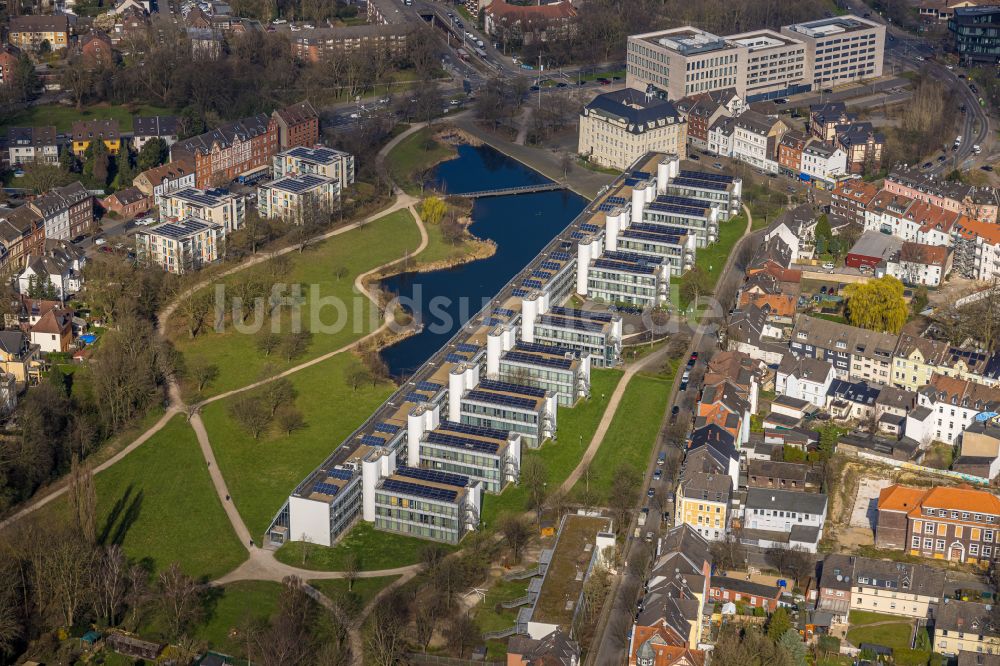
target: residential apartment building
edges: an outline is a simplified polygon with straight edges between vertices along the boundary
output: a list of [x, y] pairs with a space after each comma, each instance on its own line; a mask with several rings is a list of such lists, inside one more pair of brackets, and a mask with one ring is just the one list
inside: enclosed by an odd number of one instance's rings
[[720, 541], [728, 534], [731, 495], [734, 489], [733, 481], [722, 464], [706, 454], [696, 456], [689, 454], [685, 462], [685, 469], [679, 481], [675, 494], [675, 526], [688, 525], [709, 541]]
[[311, 63], [326, 62], [353, 53], [369, 53], [382, 48], [397, 57], [406, 54], [408, 40], [414, 28], [409, 22], [390, 25], [363, 25], [329, 28], [318, 28], [287, 33], [290, 41], [293, 56], [302, 61]]
[[672, 103], [655, 95], [626, 88], [621, 90], [599, 95], [586, 105], [580, 114], [578, 153], [603, 166], [624, 170], [647, 152], [660, 152], [682, 156], [686, 155], [687, 123]]
[[408, 431], [408, 462], [424, 468], [461, 475], [480, 483], [484, 492], [498, 494], [510, 483], [518, 483], [521, 461], [521, 438], [515, 433], [444, 420], [431, 430], [416, 429], [412, 424], [419, 421], [429, 407], [419, 404], [414, 410]]
[[748, 488], [743, 509], [741, 540], [745, 544], [768, 548], [777, 547], [798, 548], [815, 553], [822, 537], [827, 507], [827, 495], [819, 493], [805, 493], [783, 490], [759, 488]]
[[1000, 274], [1000, 228], [996, 224], [983, 222], [962, 217], [953, 225], [952, 234], [954, 246], [953, 266], [958, 273], [966, 278], [984, 281], [990, 281]]
[[746, 112], [735, 118], [732, 151], [733, 158], [744, 162], [756, 168], [769, 173], [779, 173], [778, 154], [778, 146], [784, 133], [788, 131], [788, 127], [780, 120], [768, 117], [751, 110]]
[[914, 488], [896, 484], [883, 489], [878, 498], [878, 514], [875, 538], [877, 547], [903, 550], [913, 556], [976, 564], [985, 567], [997, 557], [998, 527], [1000, 523], [1000, 498], [988, 491], [965, 486], [953, 487]]
[[544, 344], [559, 345], [590, 356], [591, 363], [598, 367], [612, 367], [620, 361], [622, 332], [622, 319], [617, 313], [583, 310], [559, 306], [551, 308], [546, 312], [531, 319], [534, 324], [526, 324], [522, 329], [522, 334], [530, 330], [531, 340]]
[[555, 394], [559, 405], [571, 407], [581, 398], [590, 397], [590, 355], [581, 355], [567, 347], [518, 341], [509, 349], [501, 352], [498, 340], [490, 354], [490, 342], [503, 335], [495, 332], [488, 337], [487, 376], [494, 376], [506, 382], [533, 386], [551, 391]]
[[994, 4], [989, 6], [956, 7], [948, 21], [948, 27], [953, 36], [955, 49], [964, 64], [980, 64], [987, 65], [1000, 63], [1000, 6]]
[[853, 122], [844, 126], [838, 126], [834, 145], [845, 153], [846, 173], [855, 174], [875, 174], [881, 167], [883, 150], [885, 145], [885, 135], [875, 131], [870, 122]]
[[772, 488], [795, 491], [810, 492], [819, 492], [821, 481], [819, 469], [809, 464], [767, 460], [749, 460], [747, 464], [747, 486], [758, 488]]
[[45, 240], [69, 240], [90, 231], [94, 224], [94, 196], [78, 181], [69, 185], [53, 188], [48, 192], [30, 201], [27, 205], [43, 218]]
[[918, 165], [910, 166], [895, 166], [884, 180], [883, 187], [889, 193], [928, 203], [954, 213], [965, 215], [973, 219], [989, 223], [997, 223], [1000, 205], [1000, 195], [993, 187], [979, 187], [959, 182], [946, 180], [923, 172]]
[[1000, 388], [988, 386], [964, 379], [940, 375], [935, 373], [931, 377], [928, 384], [918, 390], [918, 405], [931, 411], [931, 427], [934, 440], [955, 445], [964, 431], [981, 412], [1000, 411]]
[[582, 256], [578, 261], [578, 271], [585, 276], [585, 287], [582, 292], [578, 288], [578, 293], [589, 298], [612, 304], [622, 303], [644, 307], [658, 307], [666, 302], [669, 291], [669, 269], [662, 258], [619, 251], [610, 252], [606, 251], [587, 262]]
[[27, 334], [21, 330], [0, 330], [0, 369], [4, 374], [13, 376], [17, 384], [21, 386], [39, 381], [44, 367], [37, 345], [32, 345]]
[[156, 137], [163, 140], [168, 147], [177, 142], [178, 138], [178, 118], [174, 116], [134, 116], [133, 121], [133, 129], [132, 144], [136, 152], [140, 151], [145, 144]]
[[245, 200], [243, 196], [224, 190], [204, 190], [196, 188], [184, 188], [164, 195], [161, 206], [160, 215], [162, 220], [178, 220], [190, 217], [214, 223], [223, 227], [227, 234], [242, 227], [245, 217]]
[[746, 109], [744, 100], [737, 95], [734, 88], [697, 94], [677, 100], [675, 104], [678, 110], [687, 121], [687, 138], [689, 143], [696, 148], [703, 149], [708, 148], [708, 133], [710, 128], [719, 118], [737, 115]]
[[55, 126], [21, 128], [11, 127], [8, 131], [8, 157], [10, 164], [14, 166], [33, 163], [59, 164], [59, 145]]
[[813, 180], [823, 183], [828, 187], [833, 187], [838, 177], [847, 172], [847, 154], [839, 148], [816, 141], [812, 141], [803, 150], [801, 156], [801, 173]]
[[796, 130], [789, 130], [782, 137], [778, 145], [777, 161], [781, 172], [791, 176], [797, 176], [802, 170], [802, 153], [806, 146], [808, 141], [807, 136]]
[[826, 407], [827, 397], [835, 377], [835, 370], [828, 362], [815, 358], [807, 357], [797, 358], [791, 354], [786, 354], [777, 370], [775, 388], [777, 394], [805, 401], [819, 408]]
[[257, 193], [258, 197], [257, 202], [258, 210], [263, 217], [280, 219], [290, 223], [301, 223], [305, 216], [310, 215], [309, 209], [314, 210], [318, 219], [329, 216], [340, 197], [340, 184], [338, 180], [311, 174], [288, 176], [265, 182], [258, 186]]
[[893, 358], [898, 339], [896, 335], [882, 333], [802, 315], [797, 317], [789, 345], [791, 352], [798, 357], [808, 357], [822, 360], [832, 365], [838, 379], [886, 384], [891, 383]]
[[308, 147], [298, 146], [293, 148], [279, 152], [273, 159], [272, 169], [274, 178], [279, 178], [283, 176], [311, 174], [338, 180], [342, 188], [354, 183], [355, 175], [355, 165], [353, 155], [326, 147]]
[[37, 15], [15, 16], [10, 19], [8, 26], [7, 37], [8, 43], [17, 48], [34, 51], [40, 48], [43, 43], [47, 43], [51, 50], [56, 51], [67, 48], [69, 44], [70, 32], [69, 17], [64, 14], [53, 14], [51, 15]]
[[296, 147], [313, 147], [319, 143], [319, 115], [309, 101], [303, 101], [272, 113], [272, 118], [276, 121], [278, 128], [280, 149], [285, 150]]
[[560, 37], [566, 37], [573, 33], [576, 27], [573, 20], [577, 13], [574, 4], [568, 0], [561, 0], [531, 5], [509, 3], [505, 0], [493, 0], [483, 10], [483, 25], [486, 33], [504, 43], [520, 43], [528, 45]]
[[952, 250], [948, 247], [904, 241], [899, 250], [889, 258], [884, 269], [876, 269], [876, 276], [891, 275], [907, 285], [920, 285], [932, 287], [939, 287], [951, 271], [953, 260]]
[[831, 214], [849, 223], [864, 225], [866, 209], [879, 192], [879, 188], [876, 184], [857, 179], [839, 181], [831, 193]]
[[184, 159], [194, 165], [196, 185], [200, 189], [227, 184], [238, 177], [267, 169], [273, 157], [279, 151], [279, 128], [276, 120], [266, 114], [257, 115], [223, 125], [204, 134], [177, 142], [170, 147], [171, 161]]
[[135, 235], [137, 261], [146, 265], [155, 265], [170, 273], [181, 274], [196, 270], [217, 260], [225, 239], [226, 231], [225, 227], [213, 222], [190, 217], [167, 222], [139, 230]]
[[538, 448], [545, 439], [554, 438], [556, 433], [557, 403], [554, 393], [541, 388], [479, 378], [479, 365], [460, 363], [449, 372], [449, 419], [469, 425], [517, 433], [528, 447]]
[[866, 611], [918, 619], [935, 618], [944, 593], [945, 571], [925, 565], [904, 563], [843, 554], [831, 554], [824, 559], [819, 584], [819, 599], [816, 608], [834, 613], [842, 621], [846, 622], [850, 611]]
[[56, 297], [61, 301], [66, 301], [70, 296], [79, 292], [83, 284], [82, 269], [86, 262], [86, 256], [83, 250], [68, 242], [47, 240], [43, 254], [26, 256], [24, 269], [17, 275], [16, 289], [23, 296], [27, 296], [33, 284], [51, 285]]
[[991, 607], [983, 604], [945, 598], [939, 608], [935, 622], [933, 643], [934, 651], [950, 657], [955, 657], [962, 653], [974, 653], [980, 655], [993, 655], [1000, 654], [1000, 627], [996, 626]]
[[811, 84], [813, 90], [830, 87], [857, 80], [878, 78], [882, 75], [885, 43], [885, 25], [870, 20], [847, 14], [781, 27], [781, 34], [804, 43], [807, 58], [806, 71], [812, 78], [805, 82]]
[[78, 158], [82, 159], [93, 141], [102, 141], [109, 155], [117, 155], [121, 149], [121, 134], [117, 120], [111, 119], [75, 121], [72, 126], [72, 151]]
[[25, 257], [30, 254], [38, 254], [44, 251], [45, 229], [43, 217], [30, 206], [23, 205], [11, 210], [0, 210], [0, 274], [9, 275], [23, 268]]
[[140, 190], [145, 196], [150, 197], [155, 206], [163, 208], [165, 197], [181, 190], [195, 188], [195, 172], [192, 165], [184, 161], [174, 161], [163, 165], [149, 169], [139, 174], [133, 181], [134, 186]]

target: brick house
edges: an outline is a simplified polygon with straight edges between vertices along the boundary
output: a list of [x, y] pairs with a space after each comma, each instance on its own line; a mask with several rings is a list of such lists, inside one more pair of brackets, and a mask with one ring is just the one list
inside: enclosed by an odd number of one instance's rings
[[764, 608], [768, 613], [772, 613], [781, 605], [791, 605], [790, 603], [782, 604], [781, 598], [785, 588], [771, 586], [742, 579], [719, 576], [712, 576], [710, 582], [710, 595], [711, 601], [721, 603], [734, 602], [741, 602], [752, 608]]
[[914, 488], [896, 484], [881, 490], [878, 501], [878, 519], [875, 538], [878, 547], [902, 550], [914, 556], [978, 564], [984, 567], [997, 557], [997, 541], [1000, 528], [1000, 498], [988, 491], [975, 489], [967, 485], [955, 487]]
[[105, 198], [102, 202], [103, 207], [109, 212], [113, 212], [127, 220], [132, 219], [150, 208], [152, 199], [134, 186], [119, 191]]
[[186, 159], [195, 166], [195, 180], [197, 188], [208, 188], [231, 181], [241, 175], [267, 168], [272, 158], [279, 151], [279, 132], [277, 120], [265, 114], [258, 114], [247, 118], [226, 124], [208, 132], [173, 144], [170, 153], [172, 161]]
[[84, 62], [88, 68], [99, 68], [108, 67], [112, 65], [114, 61], [114, 56], [110, 37], [105, 33], [95, 29], [83, 37], [80, 42], [80, 52]]
[[789, 130], [781, 139], [778, 146], [778, 160], [781, 170], [791, 175], [796, 176], [801, 172], [802, 155], [807, 143], [807, 138], [803, 133], [796, 130]]
[[20, 55], [20, 49], [14, 46], [8, 45], [0, 45], [0, 85], [11, 83], [13, 78], [13, 73]]
[[5, 275], [20, 271], [23, 266], [26, 255], [41, 253], [44, 247], [44, 221], [41, 215], [34, 211], [30, 206], [24, 205], [7, 212], [0, 212], [0, 274]]
[[865, 212], [868, 206], [880, 192], [877, 184], [858, 180], [846, 180], [838, 183], [832, 191], [831, 206], [831, 214], [850, 223], [865, 224]]
[[44, 219], [45, 240], [68, 240], [90, 230], [94, 220], [93, 195], [78, 181], [68, 185], [55, 188], [31, 201], [27, 204]]
[[275, 110], [272, 114], [272, 119], [277, 123], [279, 135], [279, 143], [281, 150], [298, 146], [311, 147], [319, 143], [319, 115], [309, 101], [304, 101], [280, 110]]

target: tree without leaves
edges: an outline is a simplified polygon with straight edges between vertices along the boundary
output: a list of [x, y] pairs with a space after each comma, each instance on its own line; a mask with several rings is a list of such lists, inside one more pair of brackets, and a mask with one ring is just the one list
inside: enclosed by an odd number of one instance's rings
[[184, 321], [190, 339], [194, 339], [199, 334], [215, 308], [214, 296], [208, 290], [201, 290], [184, 299], [178, 304], [176, 312]]
[[296, 408], [289, 406], [281, 407], [277, 412], [276, 417], [277, 424], [281, 431], [288, 435], [297, 430], [304, 428], [306, 424], [303, 414]]
[[536, 523], [540, 524], [542, 511], [544, 507], [547, 494], [548, 471], [543, 460], [533, 456], [527, 458], [522, 461], [520, 472], [520, 484], [527, 489], [527, 508], [536, 512]]
[[260, 436], [270, 424], [272, 419], [269, 412], [259, 399], [244, 394], [237, 397], [228, 410], [231, 418], [252, 436], [254, 440], [258, 440]]
[[528, 524], [520, 517], [514, 514], [503, 514], [498, 521], [498, 529], [504, 540], [511, 552], [512, 558], [514, 563], [520, 563], [522, 552], [532, 536], [532, 531]]
[[630, 464], [623, 464], [615, 469], [608, 499], [616, 527], [620, 531], [625, 529], [628, 524], [627, 517], [638, 501], [639, 487], [641, 476]]
[[682, 301], [690, 305], [696, 304], [701, 297], [712, 293], [712, 288], [711, 277], [707, 271], [696, 265], [682, 276], [680, 287], [680, 296]]
[[259, 395], [260, 402], [265, 408], [271, 418], [274, 418], [276, 413], [280, 407], [293, 403], [297, 396], [297, 392], [290, 380], [285, 377], [281, 377], [265, 384], [261, 389]]
[[92, 544], [96, 543], [97, 517], [97, 502], [92, 470], [89, 465], [79, 463], [78, 456], [74, 454], [72, 459], [70, 477], [69, 497], [72, 515], [81, 536], [88, 543]]
[[278, 335], [267, 330], [264, 330], [256, 336], [256, 348], [266, 357], [270, 356], [281, 344], [281, 339]]
[[166, 570], [160, 573], [157, 579], [158, 587], [158, 606], [168, 628], [168, 635], [172, 638], [179, 638], [188, 627], [195, 625], [200, 619], [203, 611], [201, 588], [196, 581], [182, 571], [177, 563], [172, 563]]
[[365, 656], [369, 658], [378, 666], [394, 666], [405, 651], [407, 641], [403, 630], [408, 619], [405, 611], [401, 613], [401, 606], [406, 607], [395, 594], [390, 594], [376, 604], [366, 624], [366, 630], [364, 634]]
[[460, 658], [464, 658], [466, 650], [482, 641], [481, 632], [474, 619], [467, 612], [454, 617], [445, 630], [445, 634], [449, 645], [454, 649], [458, 650]]
[[278, 601], [278, 609], [269, 621], [254, 622], [247, 627], [244, 633], [249, 655], [253, 661], [264, 666], [294, 666], [311, 664], [310, 658], [316, 648], [311, 629], [316, 621], [317, 610], [314, 603], [305, 593], [301, 582], [293, 576], [284, 581], [284, 586]]
[[218, 378], [219, 374], [219, 369], [217, 365], [206, 363], [203, 361], [198, 360], [188, 364], [188, 373], [190, 377], [194, 382], [199, 392], [203, 391], [206, 386]]
[[282, 353], [287, 362], [299, 357], [305, 353], [311, 343], [312, 335], [311, 333], [304, 331], [297, 333], [291, 333], [287, 334], [282, 337], [281, 348]]

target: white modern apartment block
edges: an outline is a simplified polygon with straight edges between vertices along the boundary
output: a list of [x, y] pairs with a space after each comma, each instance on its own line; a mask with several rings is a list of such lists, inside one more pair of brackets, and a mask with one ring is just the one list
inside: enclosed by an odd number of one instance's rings
[[836, 176], [845, 174], [847, 169], [847, 157], [845, 152], [839, 148], [816, 141], [811, 141], [802, 152], [801, 165], [801, 171], [814, 179], [820, 180], [833, 185]]
[[186, 218], [181, 220], [165, 222], [147, 229], [139, 230], [135, 236], [137, 261], [146, 265], [155, 265], [170, 273], [181, 274], [198, 269], [217, 260], [226, 235], [226, 229], [222, 225], [195, 218]]
[[778, 369], [776, 377], [776, 392], [781, 395], [806, 401], [818, 407], [825, 407], [827, 399], [827, 395], [835, 376], [834, 367], [820, 359], [808, 358], [797, 359], [790, 354], [786, 354]]
[[203, 190], [195, 188], [185, 188], [165, 195], [160, 214], [162, 220], [180, 220], [190, 217], [221, 225], [227, 234], [241, 228], [245, 219], [245, 198], [225, 190]]
[[285, 176], [311, 174], [334, 179], [340, 182], [341, 188], [354, 183], [355, 177], [355, 167], [354, 156], [345, 152], [325, 147], [315, 147], [311, 148], [298, 146], [278, 153], [273, 159], [273, 175], [275, 179]]
[[777, 547], [798, 548], [815, 553], [822, 536], [827, 507], [827, 496], [819, 493], [809, 493], [766, 488], [750, 488], [747, 492], [744, 508], [742, 542], [766, 548]]
[[718, 36], [692, 26], [630, 36], [627, 43], [627, 86], [643, 92], [650, 85], [665, 91], [671, 100], [704, 92], [733, 88], [749, 103], [791, 95], [818, 88], [881, 75], [885, 38], [885, 27], [851, 14], [782, 27], [780, 32], [761, 30], [727, 36]]
[[261, 184], [258, 188], [258, 210], [264, 218], [277, 218], [290, 223], [301, 223], [308, 207], [313, 207], [322, 215], [328, 216], [340, 194], [340, 182], [334, 178], [311, 174], [287, 176]]
[[810, 82], [814, 90], [834, 86], [852, 81], [876, 78], [882, 75], [885, 43], [885, 26], [853, 15], [842, 15], [782, 27], [781, 34], [805, 43], [807, 58], [807, 71], [812, 77]]

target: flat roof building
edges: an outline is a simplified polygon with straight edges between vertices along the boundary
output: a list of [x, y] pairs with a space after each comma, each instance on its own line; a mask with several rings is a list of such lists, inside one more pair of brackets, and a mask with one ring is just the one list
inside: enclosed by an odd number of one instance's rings
[[176, 221], [165, 222], [147, 229], [140, 229], [135, 236], [137, 262], [147, 265], [155, 265], [170, 273], [181, 274], [196, 270], [217, 260], [226, 234], [225, 228], [221, 225], [209, 221], [189, 217]]
[[829, 87], [856, 80], [876, 78], [882, 76], [885, 44], [885, 25], [849, 14], [781, 27], [781, 34], [805, 43], [807, 59], [806, 73], [812, 77], [811, 82], [813, 90]]
[[400, 466], [390, 475], [380, 481], [375, 488], [374, 499], [375, 516], [374, 523], [377, 529], [453, 544], [457, 544], [466, 532], [473, 530], [478, 526], [482, 503], [482, 488], [480, 484], [464, 476], [435, 470]]
[[340, 196], [340, 182], [336, 179], [314, 174], [287, 175], [272, 181], [265, 182], [258, 186], [258, 210], [263, 217], [280, 219], [286, 222], [301, 224], [307, 215], [314, 214], [320, 218], [329, 216]]
[[981, 64], [993, 64], [1000, 63], [1000, 5], [955, 8], [953, 16], [948, 20], [948, 27], [954, 39], [955, 49], [964, 63]]
[[223, 189], [205, 190], [191, 187], [187, 187], [167, 194], [163, 197], [160, 217], [164, 220], [174, 220], [191, 217], [215, 223], [224, 227], [227, 233], [240, 229], [245, 219], [245, 198]]
[[334, 179], [340, 182], [341, 188], [354, 183], [355, 177], [355, 165], [354, 156], [345, 152], [321, 146], [311, 147], [299, 146], [277, 153], [273, 159], [273, 174], [275, 178], [292, 175], [312, 174]]

